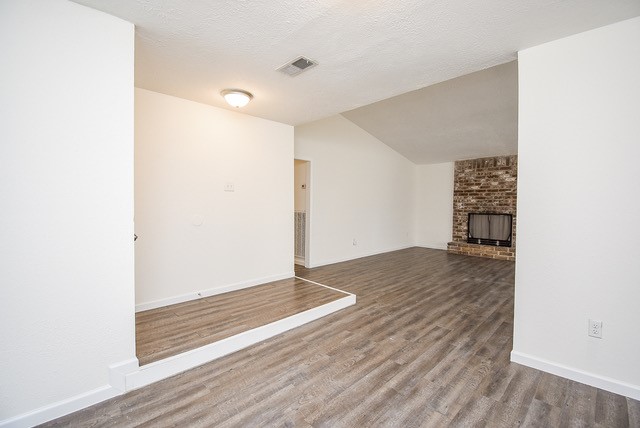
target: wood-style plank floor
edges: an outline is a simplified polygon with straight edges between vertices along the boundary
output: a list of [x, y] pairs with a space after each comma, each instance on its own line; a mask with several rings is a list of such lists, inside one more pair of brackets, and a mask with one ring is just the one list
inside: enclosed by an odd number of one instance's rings
[[234, 335], [345, 297], [346, 294], [298, 279], [293, 278], [254, 287], [142, 312], [136, 313], [136, 353], [141, 365], [160, 360]]
[[509, 362], [512, 336], [514, 263], [448, 254], [443, 251], [414, 248], [309, 270], [300, 268], [297, 275], [357, 294], [356, 305], [215, 361], [51, 422], [49, 426], [104, 426], [247, 427], [251, 426], [342, 427], [486, 426], [491, 427], [533, 426], [548, 427], [582, 426], [605, 427], [640, 427], [640, 402]]

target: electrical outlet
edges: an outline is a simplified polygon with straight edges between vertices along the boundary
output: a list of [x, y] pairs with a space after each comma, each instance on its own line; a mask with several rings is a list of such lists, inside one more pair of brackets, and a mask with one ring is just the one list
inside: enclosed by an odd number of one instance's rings
[[224, 185], [224, 191], [227, 192], [235, 192], [234, 183], [230, 182], [226, 182]]
[[352, 242], [353, 247], [354, 246], [357, 246], [357, 240], [354, 238]]
[[602, 321], [589, 319], [588, 324], [588, 335], [592, 337], [598, 338], [602, 338], [602, 325], [603, 325]]

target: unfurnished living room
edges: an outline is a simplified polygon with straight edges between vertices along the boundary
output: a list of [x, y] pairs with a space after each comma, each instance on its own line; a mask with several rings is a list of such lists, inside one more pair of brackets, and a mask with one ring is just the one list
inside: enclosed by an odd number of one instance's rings
[[371, 1], [0, 0], [1, 67], [0, 164], [0, 427], [65, 426], [286, 427], [531, 427], [640, 427], [640, 198], [640, 0], [456, 1], [381, 0]]

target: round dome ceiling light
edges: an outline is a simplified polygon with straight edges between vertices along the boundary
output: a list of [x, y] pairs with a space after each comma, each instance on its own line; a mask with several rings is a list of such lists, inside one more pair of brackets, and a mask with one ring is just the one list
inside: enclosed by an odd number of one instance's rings
[[254, 98], [252, 94], [246, 91], [238, 89], [224, 89], [219, 93], [223, 96], [227, 103], [233, 107], [238, 108], [243, 107], [248, 104], [251, 99]]

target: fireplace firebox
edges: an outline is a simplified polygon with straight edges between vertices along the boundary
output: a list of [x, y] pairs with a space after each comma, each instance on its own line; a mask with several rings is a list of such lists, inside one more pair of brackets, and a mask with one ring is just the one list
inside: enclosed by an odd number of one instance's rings
[[512, 243], [512, 214], [484, 213], [468, 213], [468, 231], [467, 242], [470, 243], [495, 246], [502, 246], [511, 247]]

